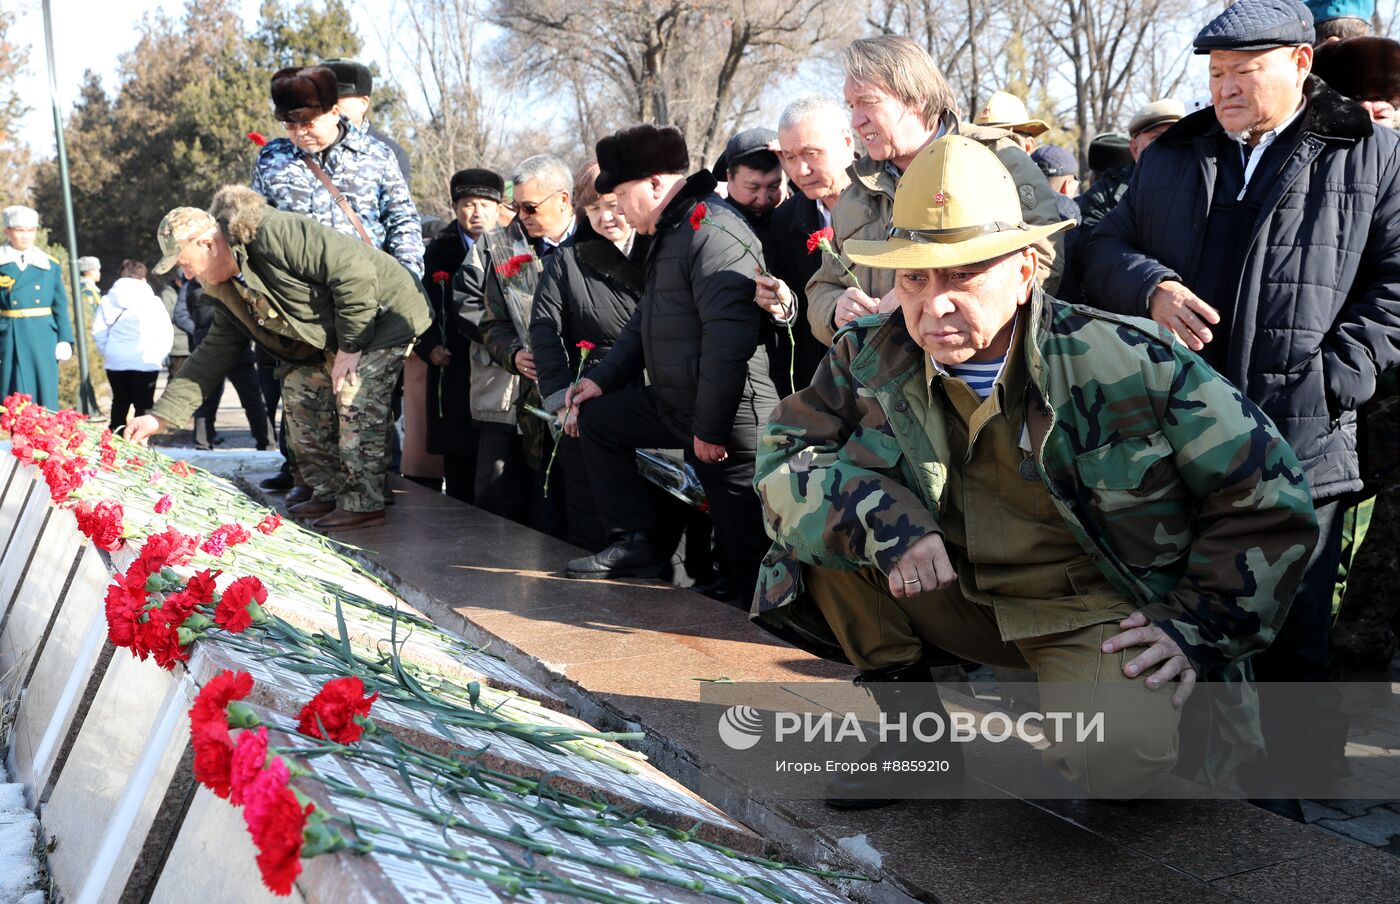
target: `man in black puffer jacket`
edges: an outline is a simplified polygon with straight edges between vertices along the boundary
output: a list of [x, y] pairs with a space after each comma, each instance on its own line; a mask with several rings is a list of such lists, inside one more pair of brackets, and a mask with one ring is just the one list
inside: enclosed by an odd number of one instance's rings
[[[1343, 495], [1361, 489], [1355, 410], [1374, 394], [1378, 373], [1400, 364], [1400, 158], [1396, 134], [1372, 123], [1364, 110], [1309, 74], [1313, 54], [1311, 14], [1296, 0], [1240, 0], [1196, 36], [1196, 52], [1209, 54], [1213, 106], [1187, 116], [1159, 138], [1143, 156], [1125, 196], [1084, 244], [1082, 282], [1092, 304], [1114, 311], [1151, 317], [1213, 365], [1275, 421], [1303, 464], [1316, 506], [1321, 537], [1287, 619], [1272, 646], [1252, 660], [1257, 678], [1267, 681], [1324, 681], [1327, 674], [1328, 629], [1340, 548]], [[1295, 713], [1291, 715], [1324, 735], [1327, 727]], [[1269, 736], [1271, 716], [1266, 702], [1262, 727]]]
[[[598, 554], [569, 562], [570, 577], [664, 576], [670, 566], [653, 542], [654, 516], [634, 463], [635, 448], [681, 446], [704, 487], [729, 572], [745, 605], [768, 544], [753, 480], [757, 437], [777, 399], [762, 338], [764, 313], [753, 303], [755, 270], [762, 267], [760, 245], [741, 217], [715, 194], [715, 178], [705, 170], [686, 178], [690, 157], [678, 129], [641, 125], [615, 133], [597, 143], [599, 193], [616, 192], [622, 211], [639, 232], [655, 236], [645, 262], [643, 299], [607, 357], [570, 394], [569, 407], [582, 411], [579, 427], [590, 477], [611, 544]], [[650, 385], [628, 387], [645, 369]]]

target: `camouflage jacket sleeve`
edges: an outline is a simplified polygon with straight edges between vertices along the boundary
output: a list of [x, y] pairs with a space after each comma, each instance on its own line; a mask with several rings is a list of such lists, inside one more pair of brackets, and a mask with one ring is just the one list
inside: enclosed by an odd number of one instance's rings
[[807, 564], [846, 570], [873, 565], [888, 575], [914, 541], [940, 531], [934, 514], [923, 502], [918, 492], [905, 482], [901, 448], [876, 396], [852, 377], [849, 364], [859, 350], [862, 330], [849, 330], [838, 335], [831, 354], [819, 366], [809, 387], [783, 400], [770, 418], [758, 448], [755, 483], [763, 504], [769, 535]]
[[[1239, 659], [1264, 649], [1273, 639], [1286, 614], [1318, 534], [1310, 490], [1293, 451], [1264, 413], [1181, 344], [1170, 345], [1174, 361], [1172, 386], [1164, 392], [1165, 413], [1158, 417], [1177, 471], [1195, 501], [1194, 536], [1184, 573], [1175, 589], [1158, 602], [1144, 607], [1144, 613], [1174, 638], [1193, 662], [1208, 667]], [[1139, 526], [1141, 531], [1166, 529], [1160, 524]]]
[[401, 171], [395, 160], [393, 164], [384, 168], [380, 184], [380, 204], [381, 218], [385, 231], [384, 250], [390, 254], [412, 273], [421, 278], [424, 274], [424, 246], [421, 221]]

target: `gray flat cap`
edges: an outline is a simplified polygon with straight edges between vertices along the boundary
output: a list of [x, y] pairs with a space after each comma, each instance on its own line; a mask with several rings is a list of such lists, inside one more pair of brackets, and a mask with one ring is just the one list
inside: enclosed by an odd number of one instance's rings
[[1261, 50], [1284, 46], [1294, 46], [1314, 43], [1316, 35], [1311, 11], [1298, 0], [1239, 0], [1217, 16], [1198, 33], [1193, 42], [1195, 54], [1206, 54], [1214, 50]]
[[777, 167], [779, 163], [776, 153], [770, 150], [770, 145], [779, 140], [776, 131], [765, 128], [752, 128], [738, 133], [731, 138], [711, 171], [718, 182], [726, 182], [728, 178], [728, 169], [734, 165], [745, 164], [765, 172]]
[[80, 274], [100, 270], [101, 266], [99, 258], [92, 256], [81, 256], [78, 260], [78, 267]]

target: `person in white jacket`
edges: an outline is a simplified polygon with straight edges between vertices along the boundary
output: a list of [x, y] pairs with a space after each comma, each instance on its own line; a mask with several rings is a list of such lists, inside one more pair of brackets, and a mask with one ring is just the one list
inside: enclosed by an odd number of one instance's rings
[[122, 263], [117, 280], [101, 301], [93, 321], [93, 339], [105, 362], [106, 371], [113, 395], [110, 424], [112, 430], [116, 431], [126, 426], [128, 410], [134, 407], [136, 416], [147, 414], [153, 406], [158, 374], [173, 344], [173, 327], [165, 306], [146, 280], [148, 268], [139, 261], [127, 260]]

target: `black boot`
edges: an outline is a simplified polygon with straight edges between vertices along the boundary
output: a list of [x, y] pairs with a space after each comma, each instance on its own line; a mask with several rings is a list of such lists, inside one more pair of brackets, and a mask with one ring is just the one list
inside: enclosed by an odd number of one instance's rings
[[[885, 806], [899, 800], [938, 796], [960, 785], [964, 774], [964, 760], [961, 746], [949, 739], [949, 715], [931, 678], [929, 665], [922, 663], [861, 673], [854, 683], [867, 687], [890, 726], [896, 725], [902, 715], [906, 729], [903, 741], [894, 730], [890, 742], [879, 742], [859, 762], [873, 764], [872, 770], [841, 773], [827, 784], [827, 805], [837, 809], [867, 809]], [[938, 715], [945, 729], [937, 741], [922, 741], [913, 734], [914, 719], [923, 714]], [[946, 763], [946, 768], [937, 770], [899, 769], [887, 771], [882, 767], [886, 763]], [[919, 728], [926, 733], [934, 733], [936, 722], [926, 718]]]
[[568, 578], [589, 579], [602, 579], [628, 577], [647, 578], [670, 578], [672, 573], [671, 563], [657, 551], [648, 532], [641, 531], [615, 532], [611, 537], [611, 544], [596, 554], [572, 560], [566, 565], [565, 573]]

